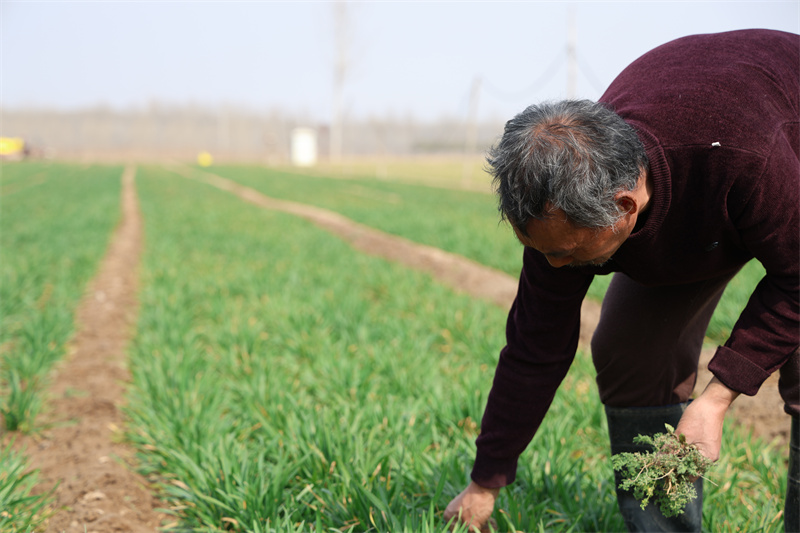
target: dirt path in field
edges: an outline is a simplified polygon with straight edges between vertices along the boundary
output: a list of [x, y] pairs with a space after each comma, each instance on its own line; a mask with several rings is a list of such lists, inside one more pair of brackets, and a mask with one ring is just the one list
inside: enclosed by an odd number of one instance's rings
[[[176, 165], [171, 169], [187, 178], [198, 179], [237, 195], [244, 200], [261, 207], [285, 212], [302, 217], [339, 236], [358, 250], [428, 272], [437, 280], [457, 290], [489, 301], [506, 309], [510, 308], [517, 290], [517, 280], [505, 273], [492, 269], [460, 256], [394, 236], [357, 223], [337, 213], [305, 204], [272, 198], [252, 189], [211, 173]], [[783, 403], [777, 389], [778, 377], [776, 373], [769, 378], [756, 397], [740, 396], [733, 405], [728, 416], [740, 425], [751, 428], [753, 433], [770, 441], [776, 439], [783, 450], [788, 448], [789, 418], [783, 411]], [[599, 319], [600, 306], [596, 301], [584, 300], [581, 316], [581, 343], [586, 349]], [[712, 376], [706, 367], [716, 348], [709, 348], [702, 351], [695, 393], [702, 392]]]
[[125, 421], [120, 409], [129, 375], [126, 368], [125, 347], [132, 334], [137, 306], [136, 294], [139, 257], [142, 246], [142, 226], [134, 184], [135, 168], [127, 167], [123, 175], [122, 219], [98, 272], [91, 282], [76, 314], [76, 333], [70, 344], [69, 354], [55, 370], [47, 406], [40, 422], [47, 428], [40, 433], [20, 440], [34, 468], [39, 468], [40, 490], [55, 488], [54, 514], [49, 520], [46, 531], [56, 533], [154, 532], [166, 517], [154, 511], [159, 504], [145, 480], [132, 469], [133, 451], [122, 443], [121, 429]]

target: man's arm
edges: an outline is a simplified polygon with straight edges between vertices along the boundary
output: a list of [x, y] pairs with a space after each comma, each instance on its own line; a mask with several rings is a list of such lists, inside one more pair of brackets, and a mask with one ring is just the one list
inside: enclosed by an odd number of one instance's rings
[[766, 270], [766, 275], [757, 286], [724, 346], [720, 347], [709, 365], [709, 369], [727, 387], [747, 395], [755, 395], [764, 380], [784, 364], [800, 344], [800, 243], [800, 164], [797, 141], [800, 136], [800, 127], [795, 123], [786, 125], [782, 135], [777, 135], [762, 174], [755, 179], [743, 180], [731, 189], [728, 208], [744, 247], [758, 259]]
[[506, 345], [501, 352], [476, 442], [477, 452], [471, 479], [482, 487], [497, 488], [510, 484], [515, 478], [518, 458], [530, 442], [548, 410], [557, 389], [570, 367], [576, 352], [580, 330], [580, 311], [582, 302], [593, 276], [587, 268], [556, 269], [549, 264], [542, 254], [526, 246], [523, 257], [523, 266], [517, 296], [509, 314], [506, 329]]
[[518, 456], [530, 442], [546, 413], [556, 391], [573, 360], [577, 346], [580, 326], [580, 308], [593, 276], [582, 269], [556, 269], [550, 266], [542, 255], [526, 247], [517, 297], [509, 313], [506, 331], [507, 344], [501, 352], [477, 441], [477, 454], [472, 473], [472, 482], [449, 504], [445, 513], [446, 520], [461, 515], [461, 521], [485, 529], [500, 488], [514, 481]]

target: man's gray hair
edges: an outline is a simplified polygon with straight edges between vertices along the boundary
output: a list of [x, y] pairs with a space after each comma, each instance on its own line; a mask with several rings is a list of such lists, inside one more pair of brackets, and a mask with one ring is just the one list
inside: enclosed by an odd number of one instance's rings
[[498, 200], [501, 216], [524, 234], [529, 220], [546, 218], [556, 209], [562, 209], [570, 221], [579, 227], [602, 228], [614, 226], [623, 215], [614, 199], [616, 193], [636, 188], [641, 171], [648, 168], [648, 159], [642, 144], [633, 128], [613, 111], [602, 104], [586, 100], [567, 100], [558, 102], [532, 105], [506, 123], [504, 133], [498, 144], [489, 150], [487, 160]]

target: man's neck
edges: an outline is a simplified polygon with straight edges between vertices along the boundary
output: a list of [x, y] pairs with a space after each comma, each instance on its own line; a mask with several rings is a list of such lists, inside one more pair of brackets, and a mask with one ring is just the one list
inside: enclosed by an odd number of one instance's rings
[[645, 170], [639, 178], [639, 182], [634, 192], [639, 208], [638, 208], [640, 215], [645, 212], [650, 208], [654, 187], [652, 178], [649, 172]]

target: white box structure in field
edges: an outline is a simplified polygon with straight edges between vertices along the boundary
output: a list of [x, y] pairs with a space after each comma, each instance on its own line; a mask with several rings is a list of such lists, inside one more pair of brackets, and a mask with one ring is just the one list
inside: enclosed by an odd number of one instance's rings
[[294, 128], [291, 133], [291, 160], [293, 165], [298, 166], [312, 166], [316, 164], [318, 155], [317, 138], [317, 133], [315, 129], [309, 128]]

